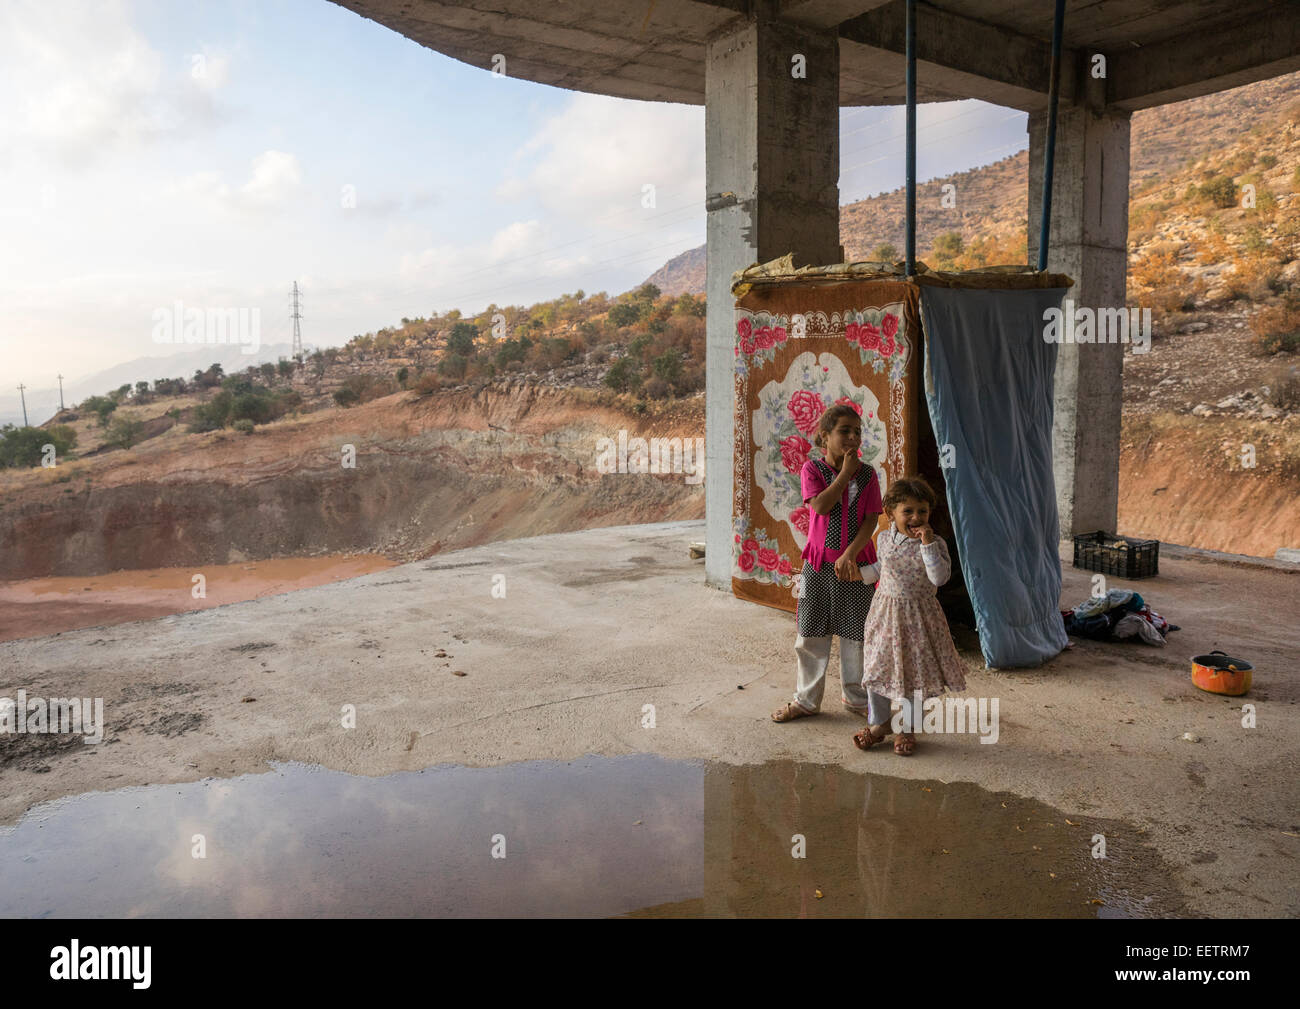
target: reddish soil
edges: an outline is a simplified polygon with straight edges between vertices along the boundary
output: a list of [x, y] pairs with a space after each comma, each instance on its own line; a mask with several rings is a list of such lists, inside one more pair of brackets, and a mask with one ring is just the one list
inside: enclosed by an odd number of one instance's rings
[[[65, 576], [0, 583], [0, 641], [49, 635], [78, 628], [126, 623], [177, 613], [195, 611], [347, 579], [394, 566], [394, 562], [376, 554], [268, 560], [241, 564], [205, 567], [201, 572], [186, 568], [119, 571], [97, 576]], [[192, 594], [194, 574], [203, 574], [205, 597], [195, 599]]]

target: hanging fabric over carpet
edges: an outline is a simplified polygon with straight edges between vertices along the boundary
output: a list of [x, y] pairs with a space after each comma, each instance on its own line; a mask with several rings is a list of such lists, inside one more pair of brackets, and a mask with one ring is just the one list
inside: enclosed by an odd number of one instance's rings
[[925, 336], [925, 395], [947, 485], [948, 501], [984, 657], [988, 667], [1036, 666], [1052, 658], [1068, 644], [1059, 609], [1061, 574], [1058, 550], [1059, 528], [1052, 463], [1053, 379], [1058, 346], [1043, 339], [1045, 310], [1059, 307], [1066, 288], [1014, 290], [974, 290], [926, 285], [921, 294], [921, 315]]

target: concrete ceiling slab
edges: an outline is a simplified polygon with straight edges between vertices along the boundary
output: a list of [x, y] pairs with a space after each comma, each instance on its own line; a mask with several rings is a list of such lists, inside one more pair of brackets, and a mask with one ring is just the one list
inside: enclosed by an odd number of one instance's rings
[[[491, 70], [498, 54], [505, 57], [505, 75], [577, 91], [645, 100], [703, 104], [705, 91], [705, 51], [709, 40], [745, 22], [760, 5], [780, 19], [837, 32], [841, 39], [841, 106], [896, 104], [903, 102], [903, 0], [545, 0], [468, 0], [459, 4], [434, 0], [332, 0], [339, 5], [469, 65]], [[1069, 67], [1085, 68], [1094, 52], [1107, 56], [1106, 104], [1130, 110], [1176, 101], [1300, 70], [1300, 4], [1290, 0], [1067, 0], [1062, 99], [1072, 101], [1076, 79]], [[1053, 5], [1045, 0], [931, 0], [918, 4], [918, 102], [974, 98], [1031, 112], [1046, 107]]]

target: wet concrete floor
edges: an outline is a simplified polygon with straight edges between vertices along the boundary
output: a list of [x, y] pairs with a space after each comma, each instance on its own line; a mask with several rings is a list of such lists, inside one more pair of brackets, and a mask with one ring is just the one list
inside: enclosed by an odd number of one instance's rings
[[786, 760], [747, 767], [639, 755], [475, 768], [447, 765], [373, 779], [301, 764], [276, 764], [270, 773], [86, 794], [33, 807], [14, 825], [0, 828], [0, 917], [776, 916], [1161, 917], [1185, 914], [1169, 868], [1126, 823], [1066, 814], [1037, 802], [964, 784], [905, 780]]

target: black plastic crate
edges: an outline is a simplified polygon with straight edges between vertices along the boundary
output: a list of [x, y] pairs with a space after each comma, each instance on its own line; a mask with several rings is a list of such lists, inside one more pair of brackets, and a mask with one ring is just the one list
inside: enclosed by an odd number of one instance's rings
[[1137, 579], [1158, 575], [1159, 541], [1109, 535], [1102, 530], [1094, 533], [1076, 535], [1073, 539], [1074, 547], [1073, 567], [1124, 578]]

